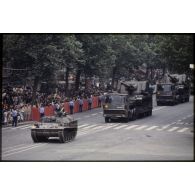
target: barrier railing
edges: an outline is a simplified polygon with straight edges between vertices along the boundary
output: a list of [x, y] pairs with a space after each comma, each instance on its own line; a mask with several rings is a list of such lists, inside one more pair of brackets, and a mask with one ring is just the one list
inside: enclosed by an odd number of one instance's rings
[[[33, 122], [34, 121], [40, 121], [40, 116], [39, 109], [36, 107], [32, 107], [31, 114]], [[54, 110], [53, 106], [46, 106], [45, 109], [45, 116], [50, 116], [54, 115]], [[96, 97], [94, 97], [93, 96], [92, 101], [91, 109], [97, 108], [98, 106], [98, 99], [100, 98]], [[79, 103], [77, 99], [74, 103], [74, 113], [78, 113], [79, 111]], [[81, 110], [85, 111], [88, 110], [88, 102], [85, 98], [83, 101], [83, 109]], [[70, 113], [69, 102], [65, 102], [64, 105], [65, 112]]]

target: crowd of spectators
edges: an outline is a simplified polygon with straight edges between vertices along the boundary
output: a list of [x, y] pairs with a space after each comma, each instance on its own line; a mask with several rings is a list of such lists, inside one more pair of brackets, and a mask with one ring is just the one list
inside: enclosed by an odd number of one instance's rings
[[74, 101], [78, 100], [79, 102], [80, 107], [79, 111], [82, 112], [82, 103], [83, 99], [87, 99], [89, 104], [89, 110], [91, 107], [91, 98], [94, 96], [99, 96], [104, 92], [100, 88], [94, 87], [90, 89], [79, 89], [78, 91], [70, 90], [69, 95], [66, 95], [64, 91], [60, 91], [48, 94], [49, 93], [43, 93], [39, 91], [36, 92], [36, 97], [33, 101], [33, 91], [32, 87], [26, 86], [15, 87], [7, 86], [2, 91], [2, 123], [6, 125], [9, 123], [14, 122], [13, 115], [15, 109], [17, 112], [17, 116], [18, 122], [23, 121], [27, 121], [31, 119], [31, 107], [34, 106], [38, 108], [42, 106], [47, 106], [51, 105], [55, 106], [57, 104], [61, 104], [65, 102], [73, 102], [73, 107], [74, 105]]

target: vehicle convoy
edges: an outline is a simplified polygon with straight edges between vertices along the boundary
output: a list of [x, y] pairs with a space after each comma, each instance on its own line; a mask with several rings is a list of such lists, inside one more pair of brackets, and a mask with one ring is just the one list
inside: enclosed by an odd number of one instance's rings
[[181, 75], [176, 74], [174, 75], [167, 75], [168, 77], [169, 78], [165, 80], [165, 82], [157, 84], [157, 90], [156, 95], [157, 105], [159, 106], [164, 104], [168, 105], [174, 105], [178, 103], [187, 102], [189, 102], [190, 92], [189, 88], [190, 88], [186, 78], [186, 76], [185, 74]]
[[152, 95], [150, 92], [149, 83], [145, 81], [125, 81], [120, 83], [118, 88], [118, 92], [114, 93], [109, 93], [105, 95], [103, 107], [103, 115], [105, 118], [105, 123], [109, 122], [113, 119], [124, 119], [126, 123], [127, 122], [131, 120], [135, 120], [139, 117], [144, 116], [151, 116], [152, 114]]
[[61, 115], [59, 114], [55, 116], [49, 116], [43, 117], [40, 123], [36, 123], [31, 130], [31, 136], [34, 142], [42, 142], [49, 141], [47, 140], [51, 137], [58, 137], [60, 142], [63, 143], [68, 142], [72, 140], [76, 137], [77, 131], [77, 120], [75, 120], [71, 117], [66, 115]]

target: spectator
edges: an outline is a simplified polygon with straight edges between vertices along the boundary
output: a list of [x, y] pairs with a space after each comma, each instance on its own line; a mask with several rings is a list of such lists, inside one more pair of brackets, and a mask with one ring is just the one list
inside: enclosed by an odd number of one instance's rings
[[98, 97], [98, 107], [101, 107], [103, 97], [101, 93]]
[[43, 105], [42, 103], [40, 108], [39, 109], [40, 117], [41, 119], [45, 116], [44, 115], [45, 110]]
[[8, 112], [6, 108], [3, 114], [4, 120], [4, 125], [7, 125], [8, 123]]
[[70, 114], [73, 114], [74, 106], [74, 102], [72, 98], [71, 99], [69, 102]]
[[12, 120], [13, 118], [12, 122], [12, 126], [16, 126], [15, 127], [17, 126], [17, 121], [18, 113], [15, 107], [14, 108], [12, 111]]
[[82, 97], [80, 97], [78, 98], [79, 106], [79, 112], [82, 112], [83, 105], [83, 101]]
[[88, 110], [91, 110], [92, 100], [93, 99], [89, 96], [87, 100], [88, 102]]

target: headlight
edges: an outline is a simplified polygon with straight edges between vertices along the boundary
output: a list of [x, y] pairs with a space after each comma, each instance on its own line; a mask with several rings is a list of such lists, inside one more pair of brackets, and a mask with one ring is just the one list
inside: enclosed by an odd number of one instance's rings
[[108, 105], [104, 105], [104, 108], [107, 109], [108, 107]]

